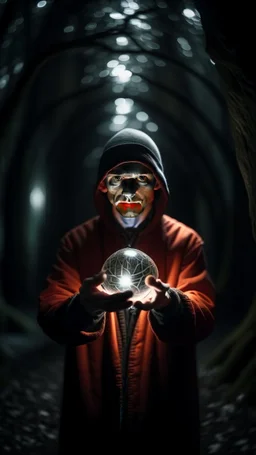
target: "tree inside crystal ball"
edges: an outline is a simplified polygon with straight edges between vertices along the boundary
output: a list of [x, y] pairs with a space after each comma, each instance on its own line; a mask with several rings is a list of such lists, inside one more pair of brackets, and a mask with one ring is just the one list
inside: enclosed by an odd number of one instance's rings
[[128, 247], [117, 251], [110, 256], [108, 258], [103, 265], [102, 270], [106, 273], [107, 277], [105, 281], [102, 284], [103, 290], [109, 294], [111, 294], [128, 290], [132, 290], [133, 294], [132, 300], [141, 300], [149, 295], [151, 290], [145, 283], [146, 276], [153, 275], [157, 280], [158, 276], [158, 269], [154, 261], [146, 254], [140, 250]]

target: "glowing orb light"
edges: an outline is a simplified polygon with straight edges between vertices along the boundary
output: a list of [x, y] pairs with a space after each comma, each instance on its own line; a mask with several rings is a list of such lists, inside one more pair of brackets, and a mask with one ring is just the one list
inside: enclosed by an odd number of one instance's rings
[[133, 291], [133, 295], [132, 300], [140, 300], [146, 297], [151, 291], [151, 290], [145, 283], [146, 276], [151, 275], [158, 279], [158, 270], [156, 265], [152, 259], [145, 253], [137, 249], [127, 247], [117, 251], [110, 256], [108, 258], [103, 265], [102, 270], [106, 273], [107, 277], [105, 281], [102, 284], [103, 290], [109, 294], [131, 290]]

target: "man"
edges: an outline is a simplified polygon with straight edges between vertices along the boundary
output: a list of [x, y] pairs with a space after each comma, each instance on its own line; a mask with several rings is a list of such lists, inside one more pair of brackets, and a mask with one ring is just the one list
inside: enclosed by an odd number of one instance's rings
[[[120, 434], [128, 444], [127, 434], [134, 433], [137, 440], [143, 441], [143, 448], [152, 448], [152, 444], [158, 443], [158, 448], [169, 446], [169, 452], [176, 455], [186, 453], [189, 449], [199, 454], [199, 422], [195, 344], [208, 336], [213, 329], [214, 288], [206, 270], [202, 239], [195, 231], [182, 223], [164, 214], [169, 195], [169, 191], [159, 150], [153, 140], [143, 132], [127, 128], [115, 134], [106, 144], [100, 160], [95, 192], [95, 202], [98, 215], [68, 232], [62, 239], [55, 264], [40, 297], [38, 321], [45, 333], [57, 342], [65, 344], [65, 364], [63, 402], [61, 416], [59, 453], [70, 453], [75, 444], [82, 447], [93, 441], [93, 448], [99, 448], [101, 435]], [[128, 245], [143, 251], [151, 257], [158, 267], [159, 279], [149, 276], [145, 282], [152, 290], [151, 297], [142, 302], [134, 300], [130, 291], [108, 295], [101, 286], [106, 278], [102, 267], [105, 261], [112, 253]], [[104, 447], [111, 447], [104, 438]]]

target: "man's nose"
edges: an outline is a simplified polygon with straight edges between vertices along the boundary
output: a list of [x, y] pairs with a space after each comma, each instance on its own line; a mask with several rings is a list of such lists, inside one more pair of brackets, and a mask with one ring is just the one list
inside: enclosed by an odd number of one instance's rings
[[137, 183], [135, 179], [133, 178], [126, 178], [128, 179], [124, 179], [122, 183], [122, 187], [123, 191], [121, 191], [125, 194], [127, 193], [130, 194], [134, 194], [136, 192], [137, 188]]

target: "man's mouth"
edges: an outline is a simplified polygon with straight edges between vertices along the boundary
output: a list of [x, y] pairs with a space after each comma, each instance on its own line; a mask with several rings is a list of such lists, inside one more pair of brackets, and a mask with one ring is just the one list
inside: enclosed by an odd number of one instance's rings
[[130, 202], [124, 201], [117, 201], [115, 205], [117, 207], [123, 211], [123, 212], [132, 211], [140, 211], [142, 206], [142, 202], [140, 201], [134, 201]]

